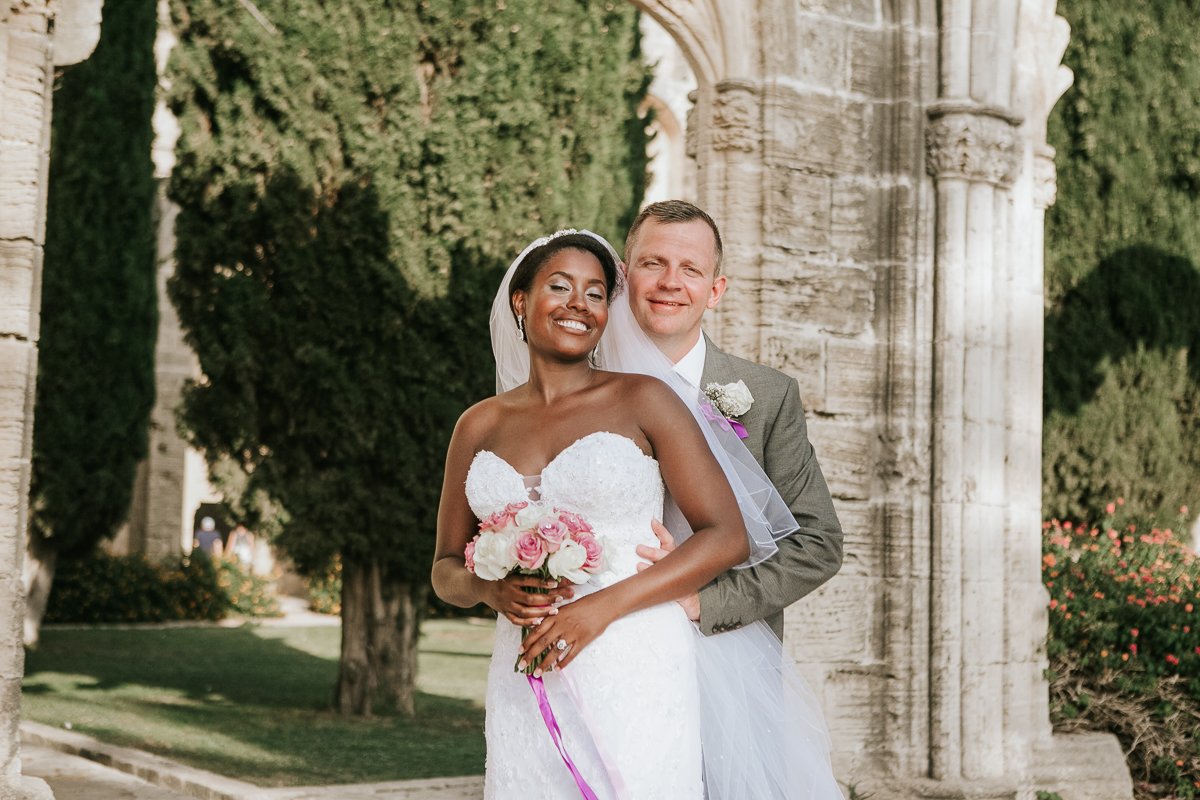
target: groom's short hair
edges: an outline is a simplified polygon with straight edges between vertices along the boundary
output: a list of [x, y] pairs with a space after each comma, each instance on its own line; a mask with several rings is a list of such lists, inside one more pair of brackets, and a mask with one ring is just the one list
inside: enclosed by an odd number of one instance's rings
[[648, 204], [637, 216], [629, 229], [625, 243], [625, 258], [628, 262], [640, 228], [648, 218], [664, 224], [683, 223], [700, 220], [707, 224], [713, 234], [715, 245], [715, 267], [714, 278], [720, 275], [723, 255], [723, 244], [717, 225], [707, 213], [694, 204], [681, 200], [667, 200]]

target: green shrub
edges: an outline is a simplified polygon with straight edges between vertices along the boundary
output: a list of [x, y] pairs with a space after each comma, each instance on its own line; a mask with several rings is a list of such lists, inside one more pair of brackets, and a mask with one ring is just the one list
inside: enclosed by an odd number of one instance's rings
[[1044, 511], [1047, 517], [1097, 518], [1106, 501], [1120, 495], [1144, 510], [1173, 509], [1184, 503], [1200, 507], [1200, 313], [1200, 102], [1200, 21], [1195, 0], [1158, 0], [1146, 4], [1123, 0], [1065, 0], [1057, 6], [1072, 28], [1064, 61], [1076, 78], [1049, 118], [1048, 141], [1057, 150], [1058, 196], [1046, 219], [1046, 318], [1044, 462]]
[[128, 513], [137, 464], [146, 454], [150, 412], [155, 398], [154, 357], [157, 314], [154, 207], [156, 186], [151, 158], [152, 124], [157, 79], [153, 48], [157, 29], [156, 3], [146, 0], [106, 3], [99, 42], [92, 57], [64, 69], [56, 79], [49, 172], [32, 456], [30, 534], [40, 555], [47, 550], [67, 558], [86, 555], [99, 540], [111, 537]]
[[190, 620], [219, 620], [230, 614], [246, 616], [279, 616], [279, 609], [266, 580], [245, 571], [235, 558], [211, 558], [199, 551], [175, 561], [161, 564], [151, 563], [141, 555], [114, 556], [99, 552], [85, 559], [61, 561], [45, 618], [47, 623], [130, 623]]

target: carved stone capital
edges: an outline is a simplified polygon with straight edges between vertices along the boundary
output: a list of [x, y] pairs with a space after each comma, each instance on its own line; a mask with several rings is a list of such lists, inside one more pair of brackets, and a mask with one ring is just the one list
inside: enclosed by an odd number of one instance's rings
[[717, 84], [712, 110], [712, 145], [714, 150], [723, 151], [734, 150], [751, 153], [758, 148], [762, 133], [759, 95], [756, 87], [748, 82], [728, 80]]
[[1054, 161], [1055, 149], [1047, 145], [1039, 148], [1034, 157], [1033, 166], [1033, 199], [1035, 206], [1043, 210], [1053, 205], [1056, 201], [1057, 181], [1056, 166]]
[[1020, 169], [1020, 152], [1018, 130], [1022, 119], [1003, 109], [975, 104], [937, 104], [928, 110], [929, 123], [926, 129], [927, 172], [935, 178], [959, 178], [1006, 187], [1011, 185]]

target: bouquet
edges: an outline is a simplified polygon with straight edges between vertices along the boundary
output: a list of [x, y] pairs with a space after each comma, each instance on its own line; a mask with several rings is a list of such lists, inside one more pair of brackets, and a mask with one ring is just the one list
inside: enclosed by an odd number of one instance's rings
[[[579, 585], [605, 569], [603, 549], [591, 526], [578, 514], [531, 501], [509, 504], [502, 510], [490, 515], [479, 524], [480, 532], [466, 545], [465, 558], [467, 569], [484, 580], [500, 580], [514, 574], [536, 576], [546, 580], [568, 581]], [[524, 671], [532, 672], [541, 661], [542, 655], [538, 654]], [[523, 627], [523, 638], [530, 630]]]

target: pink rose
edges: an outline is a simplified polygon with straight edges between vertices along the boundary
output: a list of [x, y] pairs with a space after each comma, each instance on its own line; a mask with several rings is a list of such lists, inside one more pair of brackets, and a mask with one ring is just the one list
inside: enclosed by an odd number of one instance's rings
[[553, 553], [557, 551], [568, 534], [568, 527], [562, 522], [552, 517], [547, 517], [538, 524], [537, 532], [545, 544], [547, 553]]
[[535, 533], [530, 530], [519, 535], [516, 541], [517, 560], [519, 565], [525, 569], [532, 570], [540, 568], [545, 561], [547, 554], [542, 539]]
[[581, 516], [567, 511], [558, 511], [559, 518], [567, 528], [570, 534], [574, 534], [584, 532], [588, 533], [592, 532], [592, 528]]
[[580, 532], [572, 534], [571, 538], [583, 548], [586, 554], [586, 558], [581, 569], [591, 572], [600, 571], [602, 564], [603, 550], [597, 538], [591, 532]]
[[474, 558], [476, 543], [481, 536], [477, 535], [467, 543], [464, 554], [465, 557], [466, 567], [471, 573], [475, 573], [475, 567]]

